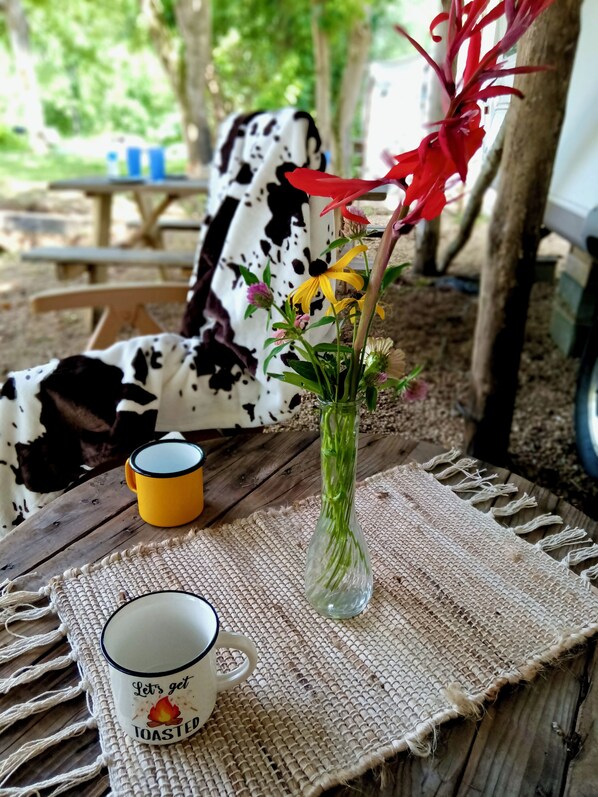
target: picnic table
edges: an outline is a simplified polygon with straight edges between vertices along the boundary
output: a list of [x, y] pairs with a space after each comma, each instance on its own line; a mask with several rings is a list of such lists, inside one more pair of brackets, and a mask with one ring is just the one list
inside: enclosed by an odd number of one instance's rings
[[[83, 269], [87, 272], [90, 285], [107, 282], [107, 267], [113, 265], [139, 268], [158, 267], [162, 278], [166, 279], [166, 269], [173, 268], [191, 269], [195, 252], [191, 250], [165, 251], [160, 222], [165, 211], [171, 204], [179, 199], [206, 194], [208, 186], [208, 179], [170, 178], [161, 181], [127, 178], [109, 178], [100, 176], [55, 181], [48, 184], [48, 191], [77, 191], [92, 199], [93, 229], [91, 246], [37, 247], [21, 254], [24, 261], [55, 263], [59, 279], [67, 279], [79, 275]], [[113, 199], [118, 194], [131, 194], [138, 208], [140, 223], [127, 237], [113, 245], [112, 238], [112, 219]], [[134, 248], [143, 243], [149, 244], [149, 248]]]
[[93, 230], [92, 243], [96, 246], [111, 246], [111, 234], [113, 198], [120, 194], [131, 194], [139, 210], [141, 225], [120, 245], [131, 246], [145, 239], [155, 242], [158, 248], [162, 248], [157, 224], [165, 212], [175, 201], [185, 198], [208, 194], [208, 178], [168, 177], [160, 181], [130, 178], [113, 178], [98, 176], [51, 181], [48, 185], [48, 191], [75, 191], [80, 192], [93, 200]]
[[[53, 181], [48, 184], [48, 191], [76, 191], [92, 199], [93, 229], [91, 246], [41, 246], [22, 253], [22, 261], [53, 263], [60, 280], [72, 279], [86, 271], [90, 289], [74, 288], [47, 291], [31, 296], [31, 309], [35, 312], [92, 306], [92, 336], [87, 347], [103, 346], [112, 341], [115, 333], [125, 324], [131, 324], [145, 335], [155, 331], [156, 326], [145, 309], [145, 302], [157, 300], [155, 287], [148, 285], [151, 296], [140, 296], [140, 302], [134, 301], [124, 285], [119, 286], [118, 297], [114, 292], [104, 293], [102, 287], [108, 280], [108, 267], [119, 266], [145, 273], [148, 268], [158, 269], [165, 291], [163, 301], [169, 301], [173, 291], [177, 301], [185, 300], [184, 286], [193, 265], [195, 253], [193, 249], [165, 249], [161, 226], [164, 212], [177, 200], [207, 194], [208, 180], [179, 177], [168, 177], [162, 181], [96, 176]], [[114, 196], [131, 194], [139, 213], [139, 224], [123, 239], [115, 243], [112, 238]], [[168, 272], [173, 268], [183, 275], [168, 283]], [[195, 230], [200, 226], [194, 221]], [[105, 315], [106, 323], [101, 326]]]

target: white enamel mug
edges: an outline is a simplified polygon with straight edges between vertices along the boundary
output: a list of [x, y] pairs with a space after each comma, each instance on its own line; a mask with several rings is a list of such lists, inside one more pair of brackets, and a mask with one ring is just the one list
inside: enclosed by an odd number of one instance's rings
[[[108, 664], [117, 717], [125, 732], [137, 741], [158, 745], [176, 742], [189, 737], [205, 724], [213, 711], [217, 694], [247, 679], [257, 665], [257, 653], [254, 643], [244, 635], [221, 630], [217, 614], [212, 605], [200, 596], [182, 591], [169, 590], [149, 593], [133, 599], [114, 612], [104, 626], [101, 637], [101, 647]], [[218, 648], [231, 648], [242, 652], [247, 656], [241, 665], [226, 673], [217, 671], [214, 654]]]

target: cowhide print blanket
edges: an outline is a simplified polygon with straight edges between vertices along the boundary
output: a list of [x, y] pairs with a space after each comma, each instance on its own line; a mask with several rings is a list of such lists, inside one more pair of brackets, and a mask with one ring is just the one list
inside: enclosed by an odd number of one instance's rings
[[[330, 216], [319, 217], [323, 204], [292, 187], [283, 175], [298, 166], [324, 168], [318, 132], [310, 116], [290, 108], [276, 112], [232, 117], [221, 128], [211, 172], [206, 218], [200, 231], [198, 249], [181, 335], [171, 334], [133, 338], [103, 350], [69, 357], [10, 374], [0, 391], [0, 535], [5, 535], [71, 485], [88, 469], [130, 453], [135, 447], [162, 432], [261, 426], [288, 418], [299, 403], [297, 389], [264, 374], [264, 340], [272, 334], [263, 311], [245, 319], [247, 289], [238, 269], [240, 263], [260, 276], [269, 261], [272, 274], [272, 288], [279, 302], [309, 275], [310, 267], [320, 256], [332, 238]], [[273, 358], [267, 370], [277, 373], [284, 369], [284, 362]], [[315, 330], [314, 342], [324, 339], [328, 325]], [[322, 301], [315, 300], [311, 313], [322, 313]]]

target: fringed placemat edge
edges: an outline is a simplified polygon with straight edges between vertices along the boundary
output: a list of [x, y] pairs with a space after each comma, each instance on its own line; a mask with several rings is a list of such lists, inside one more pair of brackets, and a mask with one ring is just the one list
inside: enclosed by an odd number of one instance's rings
[[[58, 617], [49, 584], [36, 591], [16, 590], [14, 581], [7, 580], [0, 585], [0, 619], [9, 633], [15, 636], [16, 641], [0, 650], [0, 663], [6, 663], [29, 651], [45, 647], [67, 637], [71, 649], [69, 653], [40, 663], [19, 668], [9, 677], [0, 679], [0, 695], [6, 695], [13, 688], [34, 682], [49, 672], [64, 669], [75, 663], [79, 672], [79, 679], [76, 684], [57, 690], [41, 693], [24, 702], [16, 704], [0, 713], [0, 734], [14, 722], [24, 719], [85, 694], [89, 716], [85, 719], [68, 725], [51, 735], [27, 742], [0, 762], [0, 797], [27, 797], [38, 794], [41, 789], [53, 789], [51, 795], [56, 795], [85, 783], [100, 774], [110, 763], [110, 758], [103, 751], [90, 763], [26, 786], [8, 787], [3, 784], [23, 765], [62, 742], [97, 728], [93, 699], [89, 682], [81, 670], [78, 656], [67, 626], [64, 622], [60, 622], [54, 630], [41, 634], [23, 636], [10, 630], [10, 626], [13, 621], [30, 622], [52, 614]], [[46, 598], [47, 605], [35, 606]]]
[[[476, 468], [477, 459], [462, 456], [459, 448], [454, 448], [449, 451], [438, 455], [423, 463], [412, 462], [406, 465], [424, 470], [440, 482], [458, 474], [463, 476], [462, 480], [454, 485], [443, 485], [457, 494], [474, 493], [468, 498], [462, 499], [474, 507], [485, 501], [519, 492], [518, 486], [510, 482], [494, 484], [498, 474], [487, 474], [485, 470]], [[562, 560], [556, 560], [561, 566], [569, 568], [593, 558], [598, 559], [598, 546], [584, 528], [567, 526], [563, 529], [544, 537], [533, 545], [536, 550], [545, 552], [567, 546], [589, 545], [568, 552]], [[540, 514], [523, 524], [515, 526], [507, 526], [499, 522], [498, 518], [515, 516], [521, 510], [538, 507], [536, 498], [524, 492], [522, 496], [514, 499], [502, 507], [491, 507], [486, 514], [492, 516], [502, 528], [520, 537], [540, 528], [551, 525], [562, 525], [564, 521], [560, 515], [549, 513]], [[570, 570], [590, 590], [597, 590], [591, 581], [598, 578], [598, 563], [585, 568], [578, 574]], [[442, 465], [449, 465], [439, 472], [434, 472]], [[365, 481], [374, 480], [378, 474]]]

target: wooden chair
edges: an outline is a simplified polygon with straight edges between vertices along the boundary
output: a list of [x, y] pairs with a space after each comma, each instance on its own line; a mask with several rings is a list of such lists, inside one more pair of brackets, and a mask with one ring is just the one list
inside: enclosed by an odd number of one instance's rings
[[[265, 339], [272, 335], [264, 312], [246, 318], [247, 288], [240, 275], [239, 264], [260, 276], [269, 262], [272, 290], [279, 303], [309, 275], [310, 264], [325, 250], [333, 235], [327, 217], [319, 216], [325, 201], [314, 200], [291, 186], [283, 175], [298, 166], [323, 168], [319, 134], [309, 114], [286, 108], [279, 112], [247, 114], [229, 119], [221, 131], [212, 168], [206, 216], [201, 227], [193, 277], [190, 286], [97, 286], [63, 292], [64, 306], [77, 306], [79, 302], [107, 302], [110, 309], [94, 342], [97, 346], [114, 336], [119, 321], [126, 317], [150, 334], [11, 374], [0, 390], [0, 533], [8, 531], [79, 479], [85, 471], [128, 454], [133, 448], [160, 433], [259, 427], [288, 418], [301, 401], [298, 388], [267, 376]], [[180, 334], [158, 333], [143, 304], [168, 293], [177, 298], [187, 297]], [[328, 325], [314, 329], [313, 343], [326, 338]], [[279, 373], [286, 366], [276, 357], [267, 369]], [[322, 303], [314, 302], [312, 312], [319, 317]]]

